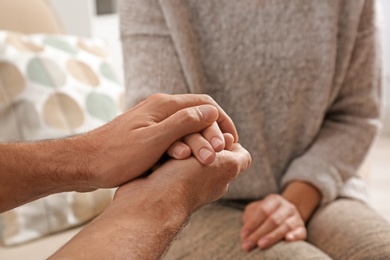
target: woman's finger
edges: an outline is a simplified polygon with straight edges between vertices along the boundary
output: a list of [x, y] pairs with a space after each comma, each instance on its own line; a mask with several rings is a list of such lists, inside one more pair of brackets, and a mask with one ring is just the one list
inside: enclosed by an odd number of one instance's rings
[[[258, 240], [257, 244], [261, 249], [265, 249], [272, 246], [284, 238], [289, 234], [292, 232], [293, 232], [297, 231], [297, 235], [300, 235], [294, 240], [298, 240], [298, 238], [303, 239], [302, 236], [302, 229], [300, 228], [304, 228], [304, 226], [303, 222], [298, 215], [294, 215], [289, 218], [281, 225], [263, 237], [259, 240]], [[295, 237], [295, 233], [293, 233]]]
[[211, 145], [201, 134], [197, 133], [186, 136], [183, 141], [189, 146], [191, 150], [193, 155], [196, 157], [199, 162], [205, 165], [209, 165], [209, 164], [213, 163], [216, 157], [216, 154], [213, 147]]
[[[278, 228], [284, 224], [284, 222], [294, 213], [288, 208], [290, 207], [281, 206], [260, 225], [246, 240], [247, 240], [251, 241], [255, 243], [258, 241], [263, 239], [267, 234], [271, 233], [275, 230], [280, 229]], [[282, 235], [282, 239], [284, 237], [285, 233]], [[290, 231], [289, 229], [285, 232]]]
[[225, 147], [225, 139], [217, 123], [215, 122], [210, 126], [208, 127], [204, 130], [202, 132], [203, 137], [211, 144], [215, 151], [215, 152], [219, 152], [223, 150]]
[[[249, 238], [253, 237], [253, 235], [264, 222], [270, 216], [276, 211], [277, 211], [280, 205], [279, 201], [268, 200], [270, 199], [265, 199], [261, 201], [249, 204], [246, 208], [243, 215], [243, 226], [240, 233], [241, 238], [244, 242], [250, 240]], [[250, 241], [256, 241], [255, 239]]]
[[305, 227], [303, 226], [301, 226], [297, 228], [296, 229], [291, 231], [286, 234], [285, 239], [285, 240], [291, 242], [289, 241], [305, 240], [307, 236], [307, 231]]
[[181, 141], [176, 141], [171, 145], [167, 151], [167, 154], [171, 157], [180, 160], [185, 159], [191, 156], [191, 148], [183, 142]]
[[223, 135], [225, 142], [225, 150], [227, 150], [231, 151], [233, 147], [234, 141], [234, 136], [229, 133], [224, 133]]
[[[167, 154], [172, 158], [180, 160], [185, 159], [191, 156], [192, 149], [187, 144], [182, 141], [176, 141], [171, 145], [167, 151]], [[224, 139], [225, 147], [225, 149], [231, 151], [234, 143], [234, 137], [229, 133], [224, 133], [222, 138]], [[203, 138], [198, 137], [200, 138], [199, 140], [200, 142], [204, 142]], [[194, 147], [194, 151], [198, 148]]]

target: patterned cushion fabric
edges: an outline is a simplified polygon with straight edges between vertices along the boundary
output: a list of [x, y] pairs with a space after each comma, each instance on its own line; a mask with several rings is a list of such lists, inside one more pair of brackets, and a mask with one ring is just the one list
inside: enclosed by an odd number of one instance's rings
[[[124, 108], [124, 89], [109, 63], [109, 57], [101, 41], [72, 36], [56, 35], [24, 35], [12, 32], [0, 31], [0, 141], [23, 141], [63, 137], [91, 130], [109, 121], [122, 112]], [[90, 193], [66, 193], [50, 196], [23, 206], [0, 215], [0, 235], [4, 245], [10, 245], [20, 243], [85, 222], [100, 213], [109, 202], [111, 198], [111, 192], [107, 190], [101, 190]]]

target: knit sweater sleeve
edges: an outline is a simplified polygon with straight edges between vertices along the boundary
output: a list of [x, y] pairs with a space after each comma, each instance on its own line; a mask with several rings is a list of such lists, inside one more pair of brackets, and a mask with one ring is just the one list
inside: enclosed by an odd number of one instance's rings
[[301, 156], [293, 160], [282, 180], [282, 187], [286, 186], [289, 182], [298, 180], [310, 183], [319, 189], [323, 197], [322, 203], [327, 203], [343, 195], [343, 190], [347, 184], [353, 183], [353, 179], [357, 179], [357, 171], [367, 152], [375, 136], [379, 126], [381, 96], [381, 85], [380, 56], [377, 39], [378, 35], [375, 20], [374, 1], [366, 1], [362, 11], [354, 45], [347, 71], [342, 84], [334, 101], [327, 111], [322, 127], [315, 140], [306, 152]]
[[135, 105], [152, 94], [157, 93], [179, 94], [188, 92], [187, 84], [168, 28], [165, 21], [164, 16], [158, 1], [152, 0], [122, 0], [120, 6], [120, 16], [121, 38], [123, 50], [124, 65], [126, 88], [126, 98], [127, 106], [131, 107]]

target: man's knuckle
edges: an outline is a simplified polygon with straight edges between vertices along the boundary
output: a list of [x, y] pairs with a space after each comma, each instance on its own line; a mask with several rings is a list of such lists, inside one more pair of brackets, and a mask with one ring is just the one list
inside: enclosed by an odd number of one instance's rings
[[215, 102], [213, 98], [209, 95], [205, 94], [202, 94], [202, 98], [204, 99], [206, 103], [210, 103], [211, 104]]
[[231, 171], [231, 173], [232, 175], [237, 176], [237, 174], [241, 171], [240, 166], [237, 160], [233, 159], [232, 159], [227, 162], [229, 162], [228, 165]]
[[159, 101], [160, 101], [166, 98], [167, 95], [162, 93], [154, 93], [156, 94], [152, 94], [149, 98], [146, 99], [152, 102]]
[[180, 103], [181, 103], [180, 99], [174, 96], [170, 95], [167, 95], [169, 96], [164, 98], [166, 99], [169, 106], [174, 108], [177, 109], [180, 107]]
[[161, 93], [156, 93], [150, 96], [148, 101], [152, 104], [159, 107], [163, 108], [167, 106], [171, 106], [175, 104], [175, 100], [176, 99], [172, 98], [172, 95]]
[[191, 109], [192, 110], [187, 109], [189, 110], [185, 110], [181, 111], [179, 115], [180, 119], [179, 119], [181, 123], [186, 124], [187, 124], [191, 125], [197, 122], [199, 122], [199, 117], [196, 112], [195, 112]]

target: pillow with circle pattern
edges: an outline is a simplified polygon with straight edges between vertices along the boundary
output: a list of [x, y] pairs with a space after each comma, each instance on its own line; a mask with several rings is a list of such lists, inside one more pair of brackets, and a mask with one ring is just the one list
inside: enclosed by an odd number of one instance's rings
[[[124, 109], [124, 88], [109, 63], [109, 57], [101, 40], [62, 35], [25, 35], [13, 32], [0, 31], [0, 142], [17, 141], [26, 141], [53, 138], [57, 138], [89, 131], [109, 121], [121, 113]], [[73, 192], [53, 195], [27, 204], [0, 215], [0, 236], [4, 245], [12, 245], [24, 242], [83, 223], [100, 213], [111, 200], [111, 190], [99, 190], [91, 193], [77, 193]]]

